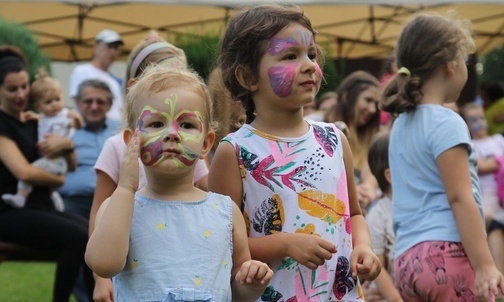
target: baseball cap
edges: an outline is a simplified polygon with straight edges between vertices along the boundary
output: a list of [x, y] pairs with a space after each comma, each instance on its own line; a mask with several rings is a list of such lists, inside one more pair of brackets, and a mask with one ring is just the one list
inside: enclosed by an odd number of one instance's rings
[[108, 44], [113, 43], [117, 43], [124, 44], [119, 34], [116, 32], [112, 30], [105, 29], [100, 32], [96, 35], [95, 40], [97, 42], [104, 42]]

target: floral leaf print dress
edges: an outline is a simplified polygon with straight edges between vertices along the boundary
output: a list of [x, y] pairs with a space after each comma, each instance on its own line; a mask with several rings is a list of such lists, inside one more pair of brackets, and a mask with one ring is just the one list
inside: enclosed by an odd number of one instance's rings
[[342, 146], [338, 132], [333, 124], [308, 121], [311, 127], [305, 135], [295, 138], [274, 137], [245, 124], [238, 131], [227, 136], [224, 140], [232, 144], [235, 149], [243, 182], [243, 213], [247, 226], [248, 236], [253, 237], [266, 236], [282, 232], [289, 233], [305, 233], [319, 236], [334, 243], [337, 248], [337, 254], [313, 271], [289, 258], [269, 264], [275, 274], [264, 294], [258, 301], [298, 302], [315, 301], [364, 301], [359, 281], [351, 276], [349, 265], [352, 243], [347, 185]]

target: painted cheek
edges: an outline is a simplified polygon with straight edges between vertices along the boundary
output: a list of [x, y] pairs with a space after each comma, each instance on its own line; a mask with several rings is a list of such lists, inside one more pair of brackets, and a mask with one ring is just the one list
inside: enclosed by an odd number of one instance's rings
[[140, 153], [142, 162], [147, 166], [153, 166], [160, 162], [162, 158], [163, 148], [163, 144], [160, 138], [155, 140], [147, 143], [143, 146], [141, 148]]
[[284, 98], [290, 95], [292, 91], [293, 83], [296, 74], [298, 63], [293, 63], [283, 66], [276, 66], [268, 68], [268, 73], [270, 80], [270, 85], [277, 96]]
[[318, 64], [317, 62], [316, 65], [316, 74], [318, 75], [319, 79], [322, 79], [322, 71], [319, 65]]
[[184, 167], [189, 167], [195, 164], [195, 163], [199, 157], [199, 154], [188, 147], [182, 146], [182, 148], [183, 154], [178, 155], [174, 156], [179, 160], [180, 164], [181, 167], [186, 166]]
[[290, 38], [283, 39], [277, 38], [273, 38], [270, 40], [270, 44], [268, 49], [268, 53], [273, 56], [278, 54], [288, 48], [298, 46], [299, 44], [295, 38], [290, 37]]

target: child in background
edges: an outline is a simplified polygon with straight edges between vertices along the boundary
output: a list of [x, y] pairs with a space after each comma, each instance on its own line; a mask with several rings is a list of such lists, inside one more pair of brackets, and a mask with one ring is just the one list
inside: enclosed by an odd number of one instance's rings
[[[49, 135], [56, 135], [70, 138], [75, 130], [82, 128], [83, 122], [82, 117], [72, 110], [65, 108], [60, 85], [58, 81], [50, 77], [42, 67], [31, 86], [30, 96], [34, 103], [35, 107], [40, 113], [38, 117], [38, 137], [39, 141], [43, 140]], [[68, 169], [67, 162], [64, 156], [59, 156], [55, 158], [42, 157], [31, 164], [53, 174], [60, 175], [65, 174]], [[16, 208], [21, 208], [25, 206], [26, 199], [32, 190], [32, 185], [20, 180], [18, 183], [18, 190], [16, 194], [2, 194], [3, 201]], [[52, 194], [52, 199], [56, 210], [63, 211], [63, 201], [55, 190]]]
[[370, 147], [368, 155], [368, 161], [371, 172], [375, 177], [383, 194], [382, 198], [376, 201], [375, 205], [371, 208], [366, 217], [370, 232], [374, 251], [382, 263], [382, 267], [387, 269], [382, 270], [379, 276], [375, 279], [374, 283], [383, 297], [387, 301], [391, 302], [402, 301], [398, 291], [395, 287], [393, 280], [393, 261], [395, 236], [393, 231], [392, 214], [392, 194], [391, 179], [388, 159], [389, 133], [385, 132], [377, 135]]
[[[96, 218], [95, 229], [90, 238], [86, 254], [86, 261], [95, 273], [105, 278], [114, 277], [115, 301], [252, 301], [259, 297], [266, 287], [273, 274], [266, 264], [250, 259], [244, 222], [239, 209], [229, 197], [214, 193], [208, 193], [195, 187], [193, 181], [195, 163], [206, 156], [212, 147], [215, 135], [212, 129], [211, 100], [205, 85], [195, 73], [175, 69], [165, 66], [154, 66], [146, 71], [129, 89], [126, 99], [127, 128], [124, 132], [124, 139], [128, 146], [123, 160], [117, 189], [101, 206]], [[142, 161], [147, 179], [147, 185], [137, 192], [139, 184], [139, 156]]]
[[380, 272], [380, 262], [372, 250], [368, 228], [359, 206], [353, 176], [352, 154], [346, 138], [335, 125], [303, 119], [303, 106], [313, 102], [322, 82], [322, 72], [318, 62], [323, 62], [323, 57], [315, 42], [315, 34], [310, 21], [298, 6], [265, 5], [255, 7], [237, 14], [229, 23], [223, 38], [219, 63], [225, 84], [234, 99], [242, 100], [248, 120], [239, 130], [225, 138], [218, 147], [210, 168], [209, 187], [211, 191], [231, 196], [242, 210], [247, 227], [252, 258], [268, 263], [275, 273], [270, 285], [258, 301], [362, 301], [363, 297], [358, 275], [370, 281]]
[[482, 195], [483, 205], [487, 229], [489, 247], [498, 268], [502, 273], [504, 270], [504, 209], [500, 204], [498, 194], [498, 185], [495, 174], [499, 171], [499, 162], [495, 159], [504, 158], [504, 137], [500, 134], [496, 134], [489, 136], [487, 132], [487, 124], [483, 107], [475, 102], [471, 102], [463, 106], [460, 113], [468, 125], [472, 140], [478, 160], [478, 173]]
[[465, 121], [453, 110], [443, 107], [442, 104], [456, 102], [467, 80], [466, 58], [476, 49], [468, 22], [436, 15], [419, 14], [407, 23], [400, 34], [396, 50], [398, 74], [387, 86], [381, 104], [384, 110], [398, 116], [392, 127], [389, 149], [389, 161], [392, 179], [394, 231], [396, 235], [394, 273], [396, 284], [403, 299], [409, 301], [493, 301], [495, 295], [504, 290], [504, 278], [495, 265], [486, 241], [481, 196], [476, 168], [476, 156]]

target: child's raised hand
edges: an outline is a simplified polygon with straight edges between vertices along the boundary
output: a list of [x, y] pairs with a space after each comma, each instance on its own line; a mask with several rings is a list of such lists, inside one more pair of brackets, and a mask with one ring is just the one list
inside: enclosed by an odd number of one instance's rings
[[491, 301], [500, 293], [504, 294], [504, 277], [498, 270], [495, 266], [489, 266], [481, 268], [475, 270], [475, 293], [478, 300], [482, 302]]
[[135, 193], [138, 189], [139, 183], [139, 165], [138, 160], [140, 152], [140, 132], [137, 128], [132, 135], [130, 140], [127, 146], [124, 157], [121, 164], [120, 171], [118, 187], [122, 187], [131, 190]]
[[371, 281], [375, 279], [380, 273], [382, 268], [381, 263], [379, 259], [374, 253], [371, 248], [365, 245], [358, 245], [360, 246], [355, 246], [350, 259], [350, 268], [353, 277], [359, 276], [361, 280]]
[[333, 254], [338, 251], [333, 243], [318, 236], [309, 234], [296, 233], [294, 234], [289, 234], [287, 248], [287, 254], [297, 262], [311, 269], [315, 269], [319, 266], [324, 264], [326, 260], [331, 259]]
[[242, 264], [240, 269], [235, 277], [235, 281], [241, 284], [258, 288], [266, 288], [266, 287], [273, 276], [273, 272], [266, 263], [260, 261], [254, 260], [248, 260]]

